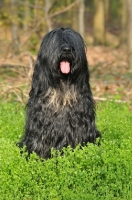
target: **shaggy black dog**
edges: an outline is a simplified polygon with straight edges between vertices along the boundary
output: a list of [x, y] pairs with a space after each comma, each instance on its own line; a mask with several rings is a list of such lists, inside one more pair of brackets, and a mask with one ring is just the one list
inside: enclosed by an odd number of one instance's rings
[[43, 38], [38, 55], [35, 65], [30, 96], [27, 105], [27, 116], [25, 129], [25, 133], [19, 145], [21, 147], [25, 145], [29, 154], [34, 151], [42, 158], [51, 158], [51, 150], [52, 146], [55, 150], [60, 150], [64, 147], [70, 146], [74, 149], [79, 143], [83, 146], [90, 142], [94, 143], [96, 139], [100, 135], [95, 124], [95, 106], [89, 83], [89, 74], [84, 42], [81, 36], [73, 30], [68, 28], [59, 28], [61, 29], [56, 29], [50, 32]]

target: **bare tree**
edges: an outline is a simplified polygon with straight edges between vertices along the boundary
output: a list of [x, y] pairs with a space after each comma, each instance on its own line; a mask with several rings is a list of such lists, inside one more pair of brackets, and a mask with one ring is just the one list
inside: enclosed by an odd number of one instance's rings
[[12, 23], [11, 27], [12, 31], [12, 48], [15, 54], [19, 53], [19, 44], [18, 29], [18, 13], [17, 0], [10, 0], [11, 6], [11, 14], [12, 18], [10, 19], [12, 19]]
[[101, 45], [105, 44], [105, 5], [104, 0], [94, 0], [94, 9], [95, 9], [93, 26], [94, 28], [94, 44], [97, 45]]
[[52, 1], [50, 0], [45, 0], [45, 16], [48, 29], [48, 32], [52, 30], [53, 28], [52, 27], [52, 23], [51, 18], [49, 12], [50, 14], [50, 10], [52, 6]]
[[2, 7], [4, 3], [4, 0], [0, 0], [0, 7]]
[[78, 4], [76, 4], [72, 9], [72, 28], [77, 31], [78, 31]]
[[121, 0], [122, 5], [121, 10], [121, 28], [122, 26], [120, 41], [120, 45], [124, 46], [125, 45], [126, 47], [127, 37], [127, 26], [128, 18], [127, 5], [127, 1], [125, 0]]
[[105, 6], [105, 21], [107, 22], [109, 18], [109, 10], [110, 4], [110, 0], [104, 0]]
[[132, 0], [127, 0], [127, 4], [128, 16], [128, 49], [129, 61], [129, 65], [132, 70]]
[[79, 10], [78, 19], [79, 17], [78, 23], [79, 21], [78, 25], [78, 29], [79, 33], [83, 36], [81, 37], [84, 37], [85, 28], [84, 27], [84, 10], [85, 12], [84, 5], [85, 5], [84, 0], [80, 0], [79, 3]]
[[27, 32], [28, 28], [28, 23], [30, 14], [30, 10], [28, 4], [29, 4], [29, 0], [25, 0], [26, 5], [24, 7], [24, 31]]

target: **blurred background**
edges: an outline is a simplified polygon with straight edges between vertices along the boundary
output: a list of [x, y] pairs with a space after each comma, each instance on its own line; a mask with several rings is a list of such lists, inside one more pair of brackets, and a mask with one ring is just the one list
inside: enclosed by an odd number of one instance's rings
[[87, 55], [91, 77], [90, 81], [94, 96], [96, 101], [104, 101], [108, 99], [114, 99], [119, 102], [131, 102], [132, 98], [132, 0], [62, 0], [64, 1], [56, 0], [0, 0], [0, 101], [17, 101], [23, 103], [27, 101], [33, 70], [33, 64], [36, 58], [42, 38], [48, 32], [57, 27], [69, 27], [79, 32], [82, 36], [87, 45]]

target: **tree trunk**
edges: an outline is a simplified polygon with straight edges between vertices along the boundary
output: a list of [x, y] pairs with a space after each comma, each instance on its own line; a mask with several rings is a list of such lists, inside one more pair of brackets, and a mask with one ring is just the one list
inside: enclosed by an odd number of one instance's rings
[[95, 10], [93, 24], [94, 22], [93, 26], [94, 28], [94, 45], [104, 45], [105, 43], [105, 9], [104, 0], [94, 0], [94, 8]]
[[11, 6], [11, 14], [12, 18], [10, 19], [12, 19], [12, 23], [11, 27], [12, 31], [12, 49], [15, 54], [18, 54], [19, 52], [19, 44], [18, 29], [18, 9], [17, 0], [10, 0]]
[[105, 22], [107, 22], [109, 18], [109, 12], [110, 0], [105, 0], [104, 4], [105, 2]]
[[128, 54], [129, 60], [128, 58], [130, 68], [132, 69], [132, 0], [127, 0], [128, 15]]
[[127, 1], [125, 0], [121, 0], [122, 5], [121, 14], [121, 27], [122, 27], [120, 39], [120, 45], [122, 46], [126, 46], [127, 40], [127, 27], [128, 17], [127, 13], [128, 15], [127, 10]]
[[[72, 24], [72, 20], [71, 20], [72, 18], [72, 14], [73, 10], [71, 8], [69, 11], [68, 9], [67, 16], [68, 22], [68, 26], [69, 28]], [[67, 0], [67, 5], [66, 3], [67, 6], [71, 4], [72, 2], [72, 0]]]
[[24, 27], [24, 32], [27, 32], [28, 30], [28, 24], [30, 15], [30, 11], [29, 6], [27, 6], [29, 4], [29, 0], [25, 0], [26, 5], [24, 8], [24, 25], [23, 29]]
[[34, 9], [33, 14], [34, 12], [34, 19], [36, 23], [38, 20], [38, 12], [37, 5], [39, 5], [39, 0], [34, 0]]
[[45, 0], [45, 14], [47, 26], [48, 32], [52, 30], [53, 29], [52, 26], [52, 22], [50, 17], [49, 16], [50, 8], [52, 7], [52, 3], [51, 0]]
[[85, 11], [84, 6], [85, 5], [84, 0], [80, 0], [79, 3], [79, 15], [78, 16], [79, 20], [78, 23], [79, 21], [78, 26], [79, 33], [80, 33], [83, 38], [84, 36], [85, 29], [84, 26], [84, 9]]
[[74, 30], [79, 31], [78, 28], [78, 4], [76, 4], [72, 9], [72, 26]]

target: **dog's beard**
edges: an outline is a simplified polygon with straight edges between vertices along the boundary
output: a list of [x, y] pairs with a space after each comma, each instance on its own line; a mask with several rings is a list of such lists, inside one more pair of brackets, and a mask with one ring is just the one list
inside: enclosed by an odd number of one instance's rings
[[48, 108], [52, 108], [53, 107], [54, 112], [57, 112], [59, 110], [65, 110], [63, 109], [67, 106], [70, 106], [71, 109], [75, 103], [76, 105], [77, 99], [77, 91], [75, 89], [74, 85], [69, 86], [68, 84], [66, 87], [62, 81], [62, 85], [63, 89], [61, 88], [53, 89], [55, 88], [49, 88], [45, 96], [44, 97], [44, 98], [48, 98], [48, 102], [47, 106]]

